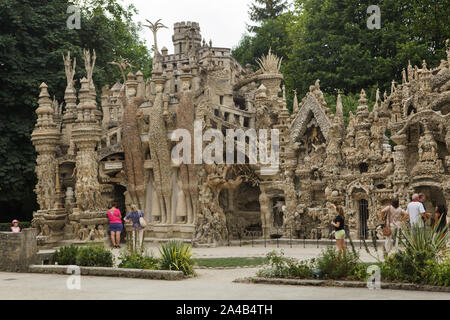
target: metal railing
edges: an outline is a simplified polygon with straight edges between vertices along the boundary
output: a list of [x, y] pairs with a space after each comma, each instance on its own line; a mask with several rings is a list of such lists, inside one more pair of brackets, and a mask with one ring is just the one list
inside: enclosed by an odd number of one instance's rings
[[[269, 227], [265, 228], [259, 227], [248, 227], [228, 226], [226, 236], [226, 246], [236, 245], [243, 246], [249, 245], [253, 247], [257, 245], [264, 245], [264, 247], [275, 244], [278, 249], [281, 246], [287, 246], [291, 248], [299, 245], [305, 248], [307, 244], [316, 246], [318, 249], [320, 245], [331, 245], [335, 244], [334, 229], [331, 225], [329, 227], [315, 228], [285, 226], [281, 227]], [[347, 244], [348, 243], [354, 248], [358, 241], [360, 250], [367, 246], [366, 240], [359, 237], [359, 239], [352, 239], [348, 226], [345, 226]], [[382, 226], [380, 225], [368, 230], [370, 241], [374, 246], [379, 246], [377, 232]]]

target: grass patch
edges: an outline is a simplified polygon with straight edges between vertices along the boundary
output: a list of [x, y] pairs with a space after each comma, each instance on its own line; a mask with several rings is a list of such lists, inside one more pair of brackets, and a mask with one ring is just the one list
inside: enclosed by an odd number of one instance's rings
[[224, 267], [232, 267], [255, 266], [259, 266], [268, 263], [267, 257], [228, 257], [226, 258], [203, 258], [193, 259], [196, 266], [213, 268]]

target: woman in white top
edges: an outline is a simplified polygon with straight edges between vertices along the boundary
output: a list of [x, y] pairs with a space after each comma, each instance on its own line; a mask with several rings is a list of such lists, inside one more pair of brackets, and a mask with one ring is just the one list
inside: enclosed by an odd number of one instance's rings
[[389, 253], [392, 247], [393, 236], [395, 239], [395, 250], [399, 249], [398, 248], [399, 234], [402, 222], [409, 217], [408, 213], [406, 211], [399, 207], [399, 199], [394, 199], [391, 204], [383, 209], [380, 214], [381, 214], [382, 219], [386, 221], [386, 224], [389, 224], [391, 231], [391, 236], [386, 236], [385, 243], [385, 248], [387, 253]]

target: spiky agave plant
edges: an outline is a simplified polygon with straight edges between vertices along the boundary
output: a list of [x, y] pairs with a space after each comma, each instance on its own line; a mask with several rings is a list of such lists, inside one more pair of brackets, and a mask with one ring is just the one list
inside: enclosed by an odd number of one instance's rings
[[191, 275], [195, 274], [193, 267], [194, 262], [192, 258], [191, 246], [187, 245], [180, 241], [175, 241], [173, 240], [161, 245], [159, 252], [161, 257], [160, 264], [161, 269], [166, 270], [175, 270], [182, 271], [186, 275]]
[[419, 228], [417, 225], [407, 230], [401, 230], [401, 236], [399, 240], [402, 245], [404, 246], [406, 251], [411, 253], [426, 252], [430, 253], [437, 260], [446, 255], [450, 254], [450, 248], [446, 247], [446, 244], [450, 238], [449, 232], [444, 231], [449, 228], [448, 223], [445, 229], [438, 230], [438, 224], [431, 228]]

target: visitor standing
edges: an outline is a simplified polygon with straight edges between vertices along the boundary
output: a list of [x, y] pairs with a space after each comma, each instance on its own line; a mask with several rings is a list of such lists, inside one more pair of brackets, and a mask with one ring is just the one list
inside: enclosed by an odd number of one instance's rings
[[121, 213], [119, 209], [116, 206], [116, 204], [113, 204], [111, 208], [109, 209], [107, 213], [109, 221], [110, 229], [111, 240], [114, 248], [120, 248], [120, 235], [123, 229]]
[[447, 218], [447, 210], [445, 206], [446, 205], [441, 204], [436, 206], [435, 217], [435, 227], [437, 224], [437, 231], [439, 231], [439, 232], [444, 230], [444, 234], [445, 233], [448, 231]]
[[19, 224], [19, 221], [15, 219], [12, 221], [11, 232], [17, 233], [22, 231], [21, 230], [21, 229], [18, 224]]
[[418, 227], [420, 229], [424, 227], [424, 222], [430, 214], [426, 212], [424, 206], [423, 208], [423, 204], [419, 201], [419, 195], [416, 193], [412, 195], [412, 200], [408, 205], [406, 211], [408, 213], [411, 227], [413, 231], [414, 233]]
[[380, 213], [382, 218], [385, 222], [385, 226], [390, 230], [390, 235], [385, 235], [385, 249], [387, 253], [391, 252], [393, 240], [395, 243], [395, 250], [398, 250], [398, 245], [400, 233], [401, 225], [404, 220], [408, 218], [408, 213], [399, 206], [399, 199], [394, 199], [391, 204], [383, 209]]
[[336, 212], [337, 214], [336, 218], [330, 223], [335, 227], [335, 237], [338, 250], [345, 253], [346, 250], [345, 245], [345, 220], [343, 207], [339, 205], [335, 206], [332, 202], [330, 205]]
[[[419, 201], [423, 206], [424, 210], [427, 211], [425, 203], [426, 199], [426, 197], [424, 193], [420, 193], [418, 194], [419, 196]], [[424, 223], [425, 225], [426, 220], [422, 215], [421, 219], [422, 219]]]
[[143, 221], [146, 225], [148, 223], [146, 217], [145, 219], [143, 211], [138, 209], [138, 208], [135, 204], [131, 204], [131, 212], [126, 215], [124, 219], [125, 222], [129, 222], [131, 220], [133, 224], [132, 231], [133, 229], [132, 239], [133, 237], [133, 248], [136, 248], [135, 237], [135, 233], [137, 232], [138, 241], [138, 245], [140, 249], [142, 246], [145, 226], [141, 225]]

